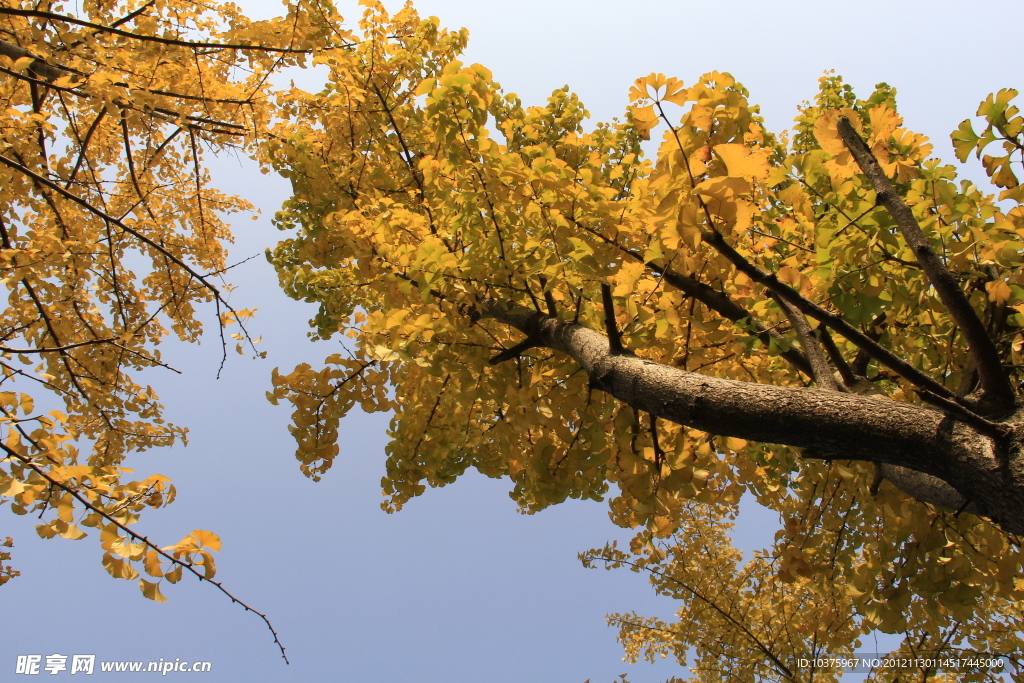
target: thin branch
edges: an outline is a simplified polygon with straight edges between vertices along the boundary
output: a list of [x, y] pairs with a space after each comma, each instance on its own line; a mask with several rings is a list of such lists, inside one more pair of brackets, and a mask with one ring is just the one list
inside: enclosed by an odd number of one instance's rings
[[[65, 185], [68, 189], [73, 184], [82, 164], [86, 159], [87, 151], [93, 135], [106, 115], [107, 111], [105, 107], [99, 111], [86, 133], [85, 138], [78, 141], [79, 152], [73, 169]], [[77, 136], [77, 127], [76, 129], [76, 138]]]
[[548, 287], [547, 279], [542, 275], [539, 276], [539, 281], [542, 287], [544, 299], [550, 316], [556, 318], [558, 317], [556, 303], [551, 290]]
[[772, 650], [770, 643], [765, 644], [739, 620], [719, 605], [714, 599], [707, 596], [700, 590], [668, 573], [654, 569], [647, 565], [642, 565], [627, 559], [618, 557], [612, 558], [598, 556], [594, 558], [608, 563], [618, 563], [628, 566], [636, 571], [645, 570], [654, 576], [682, 587], [697, 599], [705, 603], [730, 623], [749, 639], [751, 643], [775, 665], [779, 673], [789, 680], [794, 680], [793, 673]]
[[33, 349], [29, 348], [21, 349], [0, 346], [0, 353], [21, 354], [31, 354], [58, 353], [80, 347], [96, 344], [100, 344], [109, 343], [117, 339], [115, 337], [107, 337], [109, 338], [97, 339], [54, 347], [39, 348]]
[[[642, 255], [624, 246], [602, 234], [598, 231], [574, 220], [576, 226], [620, 250], [626, 255], [643, 264], [653, 272], [663, 278], [665, 282], [681, 291], [687, 296], [699, 301], [712, 311], [734, 322], [748, 320], [762, 343], [768, 346], [772, 338], [779, 340], [783, 338], [781, 334], [757, 320], [753, 314], [735, 302], [727, 295], [694, 278], [657, 263], [645, 261]], [[797, 370], [811, 377], [811, 368], [805, 356], [797, 348], [790, 348], [780, 354]]]
[[[168, 258], [205, 286], [221, 300], [219, 291], [200, 274], [180, 258], [170, 253], [166, 248], [143, 235], [118, 219], [97, 208], [87, 201], [34, 172], [30, 169], [15, 161], [0, 154], [0, 162], [28, 176], [38, 183], [45, 186], [86, 209], [100, 218], [118, 227]], [[228, 310], [234, 310], [228, 306]]]
[[979, 432], [1000, 441], [1004, 440], [1011, 432], [1012, 428], [1002, 424], [993, 422], [985, 418], [956, 402], [943, 397], [932, 394], [926, 390], [918, 389], [917, 392], [922, 400], [939, 408], [944, 412], [972, 426]]
[[146, 11], [155, 4], [155, 0], [150, 0], [132, 12], [111, 24], [111, 28], [116, 28], [126, 23], [127, 23]]
[[[218, 320], [221, 320], [221, 306], [231, 313], [235, 313], [235, 309], [225, 300], [216, 286], [209, 282], [208, 277], [198, 272], [181, 258], [171, 253], [167, 248], [147, 237], [118, 219], [111, 216], [80, 197], [32, 171], [23, 165], [0, 154], [0, 162], [28, 176], [38, 183], [45, 186], [86, 209], [100, 218], [116, 226], [156, 251], [187, 273], [213, 294]], [[227, 349], [223, 334], [223, 325], [220, 329], [222, 348], [221, 369], [226, 359]], [[253, 343], [244, 325], [242, 330], [251, 346]]]
[[789, 240], [752, 228], [748, 228], [748, 232], [760, 235], [767, 238], [777, 241], [780, 241], [801, 250], [815, 254], [815, 250], [806, 247]]
[[489, 365], [496, 365], [511, 359], [517, 358], [528, 350], [537, 346], [538, 342], [536, 339], [528, 337], [528, 338], [520, 342], [513, 346], [506, 349], [489, 359]]
[[837, 369], [842, 379], [843, 383], [847, 388], [852, 387], [856, 380], [855, 374], [845, 360], [825, 326], [821, 325], [818, 329], [818, 335], [822, 344], [832, 363]]

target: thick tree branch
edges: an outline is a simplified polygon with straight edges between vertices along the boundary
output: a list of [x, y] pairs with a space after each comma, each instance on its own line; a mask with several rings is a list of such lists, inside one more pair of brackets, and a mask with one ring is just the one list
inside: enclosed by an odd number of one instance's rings
[[997, 349], [984, 325], [954, 277], [945, 266], [922, 232], [911, 210], [895, 190], [866, 143], [856, 132], [846, 117], [839, 117], [838, 130], [845, 144], [870, 182], [877, 195], [877, 201], [887, 209], [939, 297], [962, 332], [971, 355], [975, 360], [983, 392], [993, 402], [996, 411], [1009, 410], [1015, 405], [1015, 395]]
[[[950, 484], [936, 477], [901, 466], [884, 464], [875, 462], [875, 475], [869, 489], [872, 496], [876, 495], [881, 481], [886, 479], [903, 492], [922, 502], [940, 506], [952, 510], [962, 510], [971, 507], [970, 512], [976, 513], [977, 509]], [[976, 428], [983, 434], [1004, 438], [1007, 434], [998, 430], [1000, 426], [986, 421], [952, 402], [932, 396], [931, 398], [953, 405], [955, 410], [967, 413], [969, 418], [967, 422]], [[841, 355], [823, 326], [820, 330], [823, 341], [828, 340], [825, 345], [833, 359], [840, 368], [846, 387], [856, 388], [856, 379], [842, 360]], [[821, 457], [825, 459], [843, 459], [843, 454], [829, 454], [825, 456], [807, 448], [802, 455], [806, 457]], [[807, 328], [805, 332], [801, 332], [801, 339], [807, 334], [811, 334], [806, 322], [799, 313], [780, 300], [780, 305], [786, 307], [803, 320], [802, 327]], [[888, 401], [888, 397], [869, 394], [877, 400]], [[975, 420], [982, 420], [985, 424], [980, 429]], [[840, 386], [837, 382], [834, 390], [840, 390]], [[955, 416], [959, 416], [958, 412], [949, 411]], [[795, 326], [800, 324], [794, 321]]]
[[923, 502], [929, 503], [953, 511], [962, 510], [972, 514], [983, 514], [976, 505], [971, 502], [946, 482], [933, 476], [907, 468], [893, 465], [881, 464], [880, 468], [882, 475], [898, 488], [904, 492]]
[[[716, 378], [649, 361], [630, 354], [613, 355], [607, 337], [582, 325], [559, 321], [523, 307], [509, 308], [494, 300], [482, 303], [477, 315], [510, 325], [545, 347], [568, 354], [589, 374], [591, 385], [638, 409], [657, 417], [712, 433], [758, 441], [812, 449], [822, 453], [842, 453], [844, 458], [904, 467], [954, 484], [961, 495], [977, 504], [979, 510], [1013, 533], [1024, 533], [1024, 467], [1017, 456], [1005, 467], [998, 461], [996, 440], [947, 414], [918, 405], [813, 388], [784, 387]], [[1007, 438], [1015, 457], [1024, 428], [1014, 426]]]

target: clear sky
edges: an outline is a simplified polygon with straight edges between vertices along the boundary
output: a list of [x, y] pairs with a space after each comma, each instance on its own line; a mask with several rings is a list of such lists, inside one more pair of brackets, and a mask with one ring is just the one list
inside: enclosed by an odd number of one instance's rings
[[[232, 304], [260, 309], [251, 330], [263, 336], [267, 360], [232, 359], [218, 381], [219, 344], [213, 337], [199, 347], [176, 347], [167, 355], [186, 374], [150, 373], [172, 421], [192, 428], [189, 446], [142, 454], [130, 463], [141, 473], [159, 472], [175, 479], [180, 495], [170, 509], [148, 514], [139, 528], [167, 546], [194, 528], [211, 529], [224, 540], [217, 575], [237, 595], [270, 616], [293, 662], [285, 667], [263, 623], [194, 579], [165, 588], [168, 604], [145, 601], [133, 582], [111, 580], [102, 567], [97, 542], [35, 539], [32, 520], [3, 513], [0, 535], [15, 537], [14, 564], [24, 574], [0, 589], [5, 624], [0, 679], [11, 680], [17, 654], [96, 654], [99, 660], [211, 660], [212, 673], [193, 675], [205, 681], [498, 682], [559, 681], [609, 683], [625, 671], [634, 683], [649, 683], [685, 673], [674, 663], [627, 665], [602, 615], [621, 610], [669, 617], [673, 601], [655, 596], [640, 575], [582, 569], [575, 554], [628, 534], [611, 526], [603, 503], [571, 501], [532, 517], [517, 514], [506, 483], [468, 475], [449, 488], [431, 490], [392, 517], [379, 510], [387, 417], [353, 415], [342, 425], [342, 455], [320, 484], [299, 473], [287, 427], [288, 409], [272, 407], [264, 398], [273, 366], [288, 370], [301, 361], [317, 365], [337, 344], [305, 339], [310, 308], [280, 295], [273, 271], [261, 256], [232, 271]], [[622, 114], [632, 79], [657, 71], [691, 82], [708, 70], [728, 71], [747, 86], [774, 131], [790, 126], [797, 103], [812, 97], [822, 71], [835, 68], [864, 95], [880, 80], [895, 86], [908, 127], [932, 137], [939, 157], [953, 159], [948, 135], [994, 89], [1022, 86], [1019, 2], [876, 1], [840, 2], [667, 2], [422, 0], [416, 7], [450, 27], [468, 26], [472, 38], [465, 62], [480, 62], [527, 104], [542, 103], [552, 90], [569, 83], [598, 121]], [[259, 221], [239, 218], [235, 260], [261, 253], [280, 239], [268, 220], [288, 194], [284, 180], [260, 174], [245, 160], [222, 158], [213, 164], [218, 187], [242, 195], [263, 209]], [[737, 538], [745, 549], [770, 543], [769, 518], [742, 518]], [[275, 15], [276, 2], [249, 0], [239, 3], [253, 15]], [[339, 4], [353, 24], [361, 12], [352, 1]]]

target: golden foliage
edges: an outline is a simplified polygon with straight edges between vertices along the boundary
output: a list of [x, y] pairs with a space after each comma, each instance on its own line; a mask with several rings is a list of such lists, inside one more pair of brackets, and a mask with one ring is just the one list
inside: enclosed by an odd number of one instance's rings
[[[573, 498], [602, 499], [614, 485], [613, 519], [639, 532], [628, 554], [611, 547], [585, 558], [649, 571], [657, 589], [684, 602], [676, 625], [615, 614], [629, 657], [693, 654], [701, 681], [805, 676], [794, 663], [799, 657], [850, 652], [873, 629], [904, 634], [904, 648], [960, 645], [990, 652], [1014, 651], [1020, 629], [1020, 542], [986, 521], [921, 503], [885, 482], [874, 492], [872, 468], [862, 463], [806, 461], [794, 449], [723, 438], [651, 419], [591, 388], [579, 369], [506, 326], [472, 315], [480, 301], [500, 299], [603, 329], [602, 283], [624, 300], [615, 320], [625, 346], [652, 361], [721, 377], [798, 386], [808, 382], [790, 363], [798, 339], [786, 310], [736, 265], [737, 259], [754, 264], [945, 386], [958, 387], [969, 363], [952, 319], [930, 291], [910, 249], [835, 130], [840, 116], [848, 116], [988, 324], [1015, 385], [1020, 379], [1021, 318], [1015, 306], [1024, 306], [1024, 210], [1008, 209], [933, 157], [927, 139], [902, 127], [893, 90], [884, 84], [862, 101], [837, 77], [825, 76], [816, 102], [799, 111], [792, 140], [769, 133], [741, 85], [726, 73], [708, 73], [690, 86], [657, 73], [635, 82], [625, 120], [584, 129], [584, 106], [566, 89], [555, 91], [544, 106], [528, 107], [499, 87], [485, 67], [460, 62], [466, 32], [449, 32], [407, 7], [390, 17], [378, 3], [368, 2], [356, 48], [317, 58], [330, 69], [328, 87], [317, 95], [294, 89], [281, 100], [286, 116], [265, 148], [265, 162], [291, 179], [295, 193], [275, 219], [282, 230], [295, 230], [270, 255], [288, 295], [320, 304], [314, 324], [318, 336], [346, 335], [355, 341], [352, 355], [332, 357], [323, 371], [302, 364], [290, 374], [275, 373], [272, 401], [289, 400], [302, 470], [317, 478], [336, 460], [339, 421], [352, 406], [393, 411], [383, 507], [394, 511], [426, 488], [450, 484], [469, 468], [514, 482], [512, 496], [527, 513]], [[745, 492], [784, 520], [774, 544], [741, 567], [724, 528]], [[839, 336], [833, 341], [852, 391], [914, 401], [911, 383]], [[966, 123], [958, 133], [960, 157], [1007, 134], [1006, 153], [1020, 148], [1020, 120], [1006, 90], [981, 108], [990, 128], [979, 138]], [[1006, 201], [1020, 202], [1006, 156], [984, 162]], [[651, 161], [644, 144], [660, 125], [665, 130]]]
[[[253, 23], [230, 4], [145, 0], [64, 5], [6, 0], [0, 10], [0, 269], [7, 297], [0, 315], [0, 447], [5, 453], [0, 470], [0, 491], [16, 514], [39, 514], [43, 537], [83, 538], [90, 527], [98, 530], [106, 569], [116, 578], [135, 579], [143, 562], [148, 575], [173, 581], [183, 569], [212, 578], [214, 537], [196, 536], [197, 547], [166, 553], [131, 529], [144, 509], [162, 507], [174, 499], [174, 486], [158, 473], [134, 481], [123, 461], [131, 453], [184, 441], [186, 430], [165, 422], [156, 389], [133, 380], [143, 370], [168, 368], [157, 347], [166, 336], [193, 343], [203, 331], [196, 313], [203, 304], [213, 304], [225, 324], [240, 323], [249, 312], [232, 310], [217, 279], [226, 267], [227, 214], [250, 209], [249, 203], [213, 188], [202, 162], [206, 154], [249, 149], [259, 141], [274, 110], [267, 79], [279, 68], [305, 64], [313, 50], [344, 49], [348, 39], [333, 26], [339, 19], [326, 4], [311, 12], [296, 2], [287, 18]], [[163, 601], [158, 584], [140, 580], [144, 596]], [[243, 326], [235, 336], [251, 343]]]

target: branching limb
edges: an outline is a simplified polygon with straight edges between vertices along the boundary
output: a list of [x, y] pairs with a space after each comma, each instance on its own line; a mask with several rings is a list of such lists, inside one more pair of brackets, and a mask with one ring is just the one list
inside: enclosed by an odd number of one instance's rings
[[857, 379], [850, 366], [846, 362], [824, 324], [818, 328], [818, 335], [823, 346], [831, 362], [837, 369], [842, 379], [843, 385], [848, 388], [853, 386]]
[[911, 210], [896, 191], [865, 142], [856, 132], [846, 117], [840, 117], [838, 124], [839, 133], [847, 147], [870, 182], [877, 195], [877, 201], [887, 209], [942, 302], [964, 335], [971, 356], [975, 359], [983, 392], [994, 404], [995, 410], [1007, 410], [1015, 405], [1015, 395], [997, 349], [983, 323], [954, 277], [945, 266], [922, 232]]
[[676, 423], [705, 431], [759, 442], [788, 445], [804, 449], [805, 456], [864, 461], [903, 467], [935, 477], [945, 483], [956, 482], [956, 491], [977, 504], [979, 510], [1012, 533], [1024, 532], [1024, 482], [1000, 463], [993, 438], [977, 428], [984, 424], [961, 419], [925, 406], [843, 392], [736, 381], [686, 371], [627, 353], [613, 353], [610, 338], [582, 325], [560, 321], [526, 308], [488, 300], [477, 305], [477, 319], [490, 318], [519, 330], [538, 345], [566, 353], [582, 366], [594, 386], [636, 409]]
[[[950, 510], [959, 510], [964, 509], [973, 514], [984, 514], [979, 507], [961, 494], [958, 490], [942, 479], [911, 468], [885, 463], [875, 462], [875, 472], [868, 491], [872, 495], [876, 495], [883, 479], [887, 480], [898, 489], [920, 502], [938, 506]], [[851, 460], [846, 453], [824, 452], [813, 449], [805, 449], [802, 453], [803, 457], [827, 461]]]
[[[967, 505], [967, 499], [948, 483], [936, 477], [903, 467], [890, 465], [875, 461], [875, 473], [869, 488], [870, 495], [875, 495], [882, 479], [889, 479], [896, 487], [920, 501], [952, 509]], [[1008, 434], [1002, 426], [991, 422], [950, 400], [936, 396], [924, 390], [919, 390], [922, 399], [942, 409], [947, 413], [971, 425], [981, 433], [991, 436], [1001, 442]], [[808, 346], [805, 351], [816, 369], [815, 376], [817, 382], [819, 364], [823, 366], [821, 372], [828, 375], [826, 382], [832, 382], [830, 387], [818, 382], [820, 388], [830, 388], [839, 392], [847, 389], [836, 383], [822, 355], [820, 347], [812, 351]], [[804, 316], [776, 296], [777, 301], [787, 312], [803, 343], [809, 337], [816, 342]], [[826, 330], [822, 327], [822, 338], [828, 340], [826, 346], [831, 345], [833, 359], [838, 359], [847, 386], [854, 387], [857, 379], [846, 365]], [[809, 457], [817, 457], [812, 448], [803, 453]]]
[[[749, 311], [736, 303], [725, 294], [694, 278], [657, 263], [645, 261], [641, 254], [620, 244], [594, 229], [584, 225], [577, 221], [573, 221], [576, 226], [610, 245], [615, 247], [634, 260], [643, 264], [653, 272], [663, 278], [666, 283], [681, 291], [687, 296], [699, 301], [712, 311], [725, 318], [734, 322], [747, 321], [756, 329], [758, 338], [767, 346], [773, 338], [778, 340], [783, 338], [779, 332], [764, 325]], [[808, 376], [812, 375], [810, 364], [798, 349], [791, 348], [780, 353], [794, 368]]]
[[[736, 303], [725, 294], [695, 279], [668, 268], [647, 264], [654, 272], [662, 276], [667, 283], [699, 301], [716, 313], [735, 322], [746, 320], [757, 330], [757, 337], [767, 347], [772, 339], [779, 340], [784, 338], [777, 330], [768, 327], [756, 319], [752, 313]], [[812, 368], [806, 356], [794, 348], [789, 348], [779, 354], [784, 358], [796, 369], [808, 376], [813, 376]]]
[[1009, 435], [1009, 427], [991, 421], [977, 414], [954, 401], [932, 394], [926, 390], [919, 389], [918, 393], [922, 400], [935, 406], [944, 412], [972, 426], [980, 432], [998, 440], [1002, 440]]
[[489, 365], [497, 365], [501, 363], [512, 359], [517, 358], [530, 349], [537, 346], [537, 340], [531, 338], [527, 338], [513, 346], [506, 349], [489, 359]]
[[539, 275], [539, 280], [543, 290], [543, 293], [549, 316], [558, 318], [556, 303], [552, 293], [548, 286], [546, 278], [542, 275]]
[[811, 329], [804, 315], [779, 296], [774, 296], [776, 301], [786, 314], [798, 336], [805, 355], [810, 363], [814, 380], [819, 388], [834, 391], [845, 390], [836, 383], [833, 372], [825, 358], [821, 345]]
[[621, 355], [624, 351], [621, 339], [621, 335], [618, 329], [615, 316], [614, 305], [612, 298], [611, 289], [607, 283], [601, 283], [602, 299], [603, 304], [606, 330], [609, 342], [609, 350], [612, 355]]
[[763, 285], [803, 313], [819, 321], [852, 342], [869, 356], [906, 379], [916, 386], [955, 401], [954, 393], [873, 340], [838, 315], [829, 312], [820, 306], [803, 297], [800, 293], [778, 280], [775, 275], [764, 270], [749, 261], [728, 244], [719, 232], [704, 232], [703, 240], [721, 253], [740, 271], [759, 284]]

